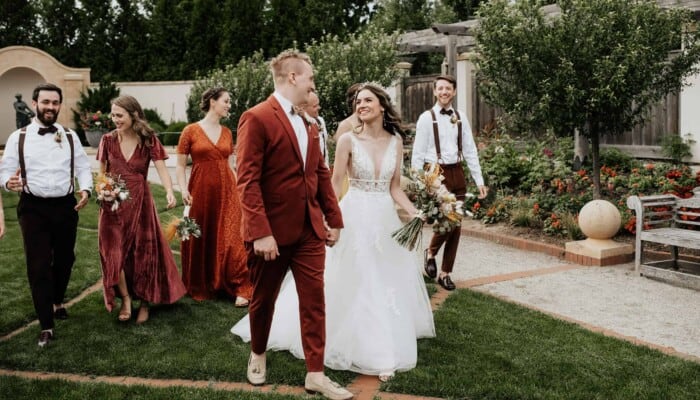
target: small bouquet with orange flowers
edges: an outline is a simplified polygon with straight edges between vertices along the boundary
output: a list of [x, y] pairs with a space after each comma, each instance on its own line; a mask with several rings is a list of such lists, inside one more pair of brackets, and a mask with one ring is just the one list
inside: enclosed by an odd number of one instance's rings
[[422, 234], [422, 228], [424, 223], [432, 224], [433, 232], [444, 234], [460, 226], [465, 213], [462, 200], [457, 200], [455, 195], [448, 190], [442, 182], [444, 178], [439, 164], [428, 164], [426, 168], [419, 171], [411, 170], [409, 175], [410, 181], [406, 188], [406, 194], [419, 211], [418, 215], [401, 228], [392, 233], [392, 237], [403, 247], [413, 250]]
[[107, 173], [98, 175], [96, 179], [96, 201], [100, 206], [104, 202], [111, 203], [111, 211], [117, 211], [121, 202], [130, 199], [130, 194], [125, 182], [120, 175], [114, 175]]
[[192, 237], [199, 238], [201, 235], [201, 231], [200, 227], [195, 220], [189, 217], [190, 205], [184, 207], [183, 216], [182, 218], [174, 218], [168, 225], [165, 230], [165, 235], [168, 241], [172, 241], [176, 236], [182, 241], [188, 240]]

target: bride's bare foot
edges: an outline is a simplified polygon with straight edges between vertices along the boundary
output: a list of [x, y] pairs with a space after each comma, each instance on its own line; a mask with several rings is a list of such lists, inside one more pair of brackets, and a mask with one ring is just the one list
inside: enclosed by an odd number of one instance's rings
[[122, 296], [122, 299], [120, 311], [118, 316], [118, 320], [121, 322], [125, 322], [130, 320], [132, 312], [131, 301], [129, 294], [124, 296]]
[[144, 301], [140, 306], [136, 322], [138, 324], [142, 324], [146, 322], [149, 318], [149, 307], [148, 303]]

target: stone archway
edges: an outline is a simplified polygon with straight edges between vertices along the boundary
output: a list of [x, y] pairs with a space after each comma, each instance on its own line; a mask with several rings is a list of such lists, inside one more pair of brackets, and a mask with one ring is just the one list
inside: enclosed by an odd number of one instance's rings
[[32, 47], [24, 46], [10, 46], [0, 49], [0, 145], [4, 145], [11, 132], [16, 131], [14, 107], [15, 94], [22, 94], [22, 98], [31, 108], [31, 97], [33, 89], [38, 84], [48, 82], [53, 83], [62, 88], [63, 92], [63, 103], [59, 117], [58, 122], [68, 127], [73, 128], [71, 109], [75, 108], [81, 92], [87, 89], [90, 83], [90, 68], [74, 68], [63, 65], [46, 52]]

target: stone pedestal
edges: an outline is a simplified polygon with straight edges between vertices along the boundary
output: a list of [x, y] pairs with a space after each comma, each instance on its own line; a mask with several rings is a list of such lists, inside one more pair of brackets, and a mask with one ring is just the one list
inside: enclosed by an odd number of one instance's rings
[[582, 231], [588, 238], [580, 241], [567, 242], [565, 246], [567, 260], [587, 265], [594, 265], [601, 266], [617, 264], [631, 261], [634, 256], [634, 246], [616, 242], [611, 239], [618, 231], [621, 223], [620, 213], [612, 203], [602, 200], [594, 200], [584, 205], [579, 214], [579, 225]]

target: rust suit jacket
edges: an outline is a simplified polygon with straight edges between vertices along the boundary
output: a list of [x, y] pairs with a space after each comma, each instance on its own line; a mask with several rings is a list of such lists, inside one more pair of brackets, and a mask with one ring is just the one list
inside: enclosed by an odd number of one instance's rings
[[321, 154], [317, 128], [305, 121], [308, 137], [306, 168], [304, 166], [294, 130], [286, 114], [273, 95], [243, 113], [239, 121], [237, 132], [237, 160], [238, 188], [242, 209], [242, 221], [241, 228], [244, 241], [250, 242], [269, 235], [274, 237], [279, 246], [295, 244], [301, 236], [307, 214], [316, 236], [325, 241], [326, 233], [323, 221], [324, 217], [331, 228], [343, 228], [341, 213], [331, 184], [330, 173]]

